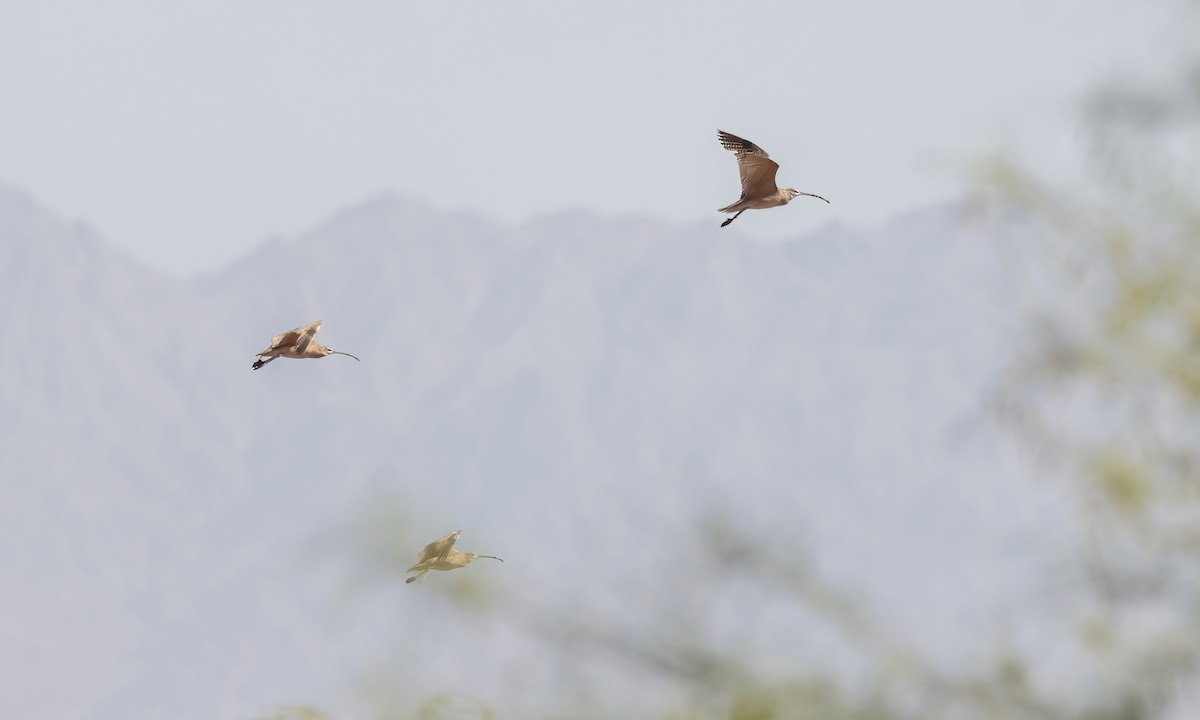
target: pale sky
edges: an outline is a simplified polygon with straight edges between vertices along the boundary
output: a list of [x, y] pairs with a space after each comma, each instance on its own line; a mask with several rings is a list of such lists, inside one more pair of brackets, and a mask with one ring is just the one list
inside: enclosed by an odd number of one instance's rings
[[0, 182], [20, 187], [57, 212], [86, 222], [110, 241], [156, 267], [187, 274], [220, 266], [271, 236], [292, 236], [352, 204], [391, 190], [443, 209], [469, 209], [503, 222], [517, 222], [565, 208], [654, 215], [674, 222], [721, 222], [716, 208], [738, 199], [734, 158], [715, 141], [718, 127], [762, 145], [781, 165], [779, 184], [828, 196], [833, 205], [800, 199], [786, 208], [748, 213], [737, 222], [741, 232], [764, 237], [794, 235], [833, 221], [863, 226], [916, 206], [952, 197], [961, 183], [955, 165], [987, 150], [1006, 150], [1049, 172], [1063, 172], [1081, 153], [1077, 104], [1089, 88], [1114, 75], [1153, 71], [1186, 28], [1169, 29], [1174, 7], [1108, 0], [965, 2], [958, 0], [787, 2], [496, 0], [218, 0], [165, 2], [144, 0], [8, 2], [0, 3]]

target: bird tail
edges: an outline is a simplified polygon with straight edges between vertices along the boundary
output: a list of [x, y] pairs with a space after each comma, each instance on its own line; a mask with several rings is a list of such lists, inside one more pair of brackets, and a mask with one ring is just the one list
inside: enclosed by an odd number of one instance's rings
[[740, 200], [736, 202], [725, 207], [719, 209], [718, 212], [728, 213], [732, 213], [738, 210], [738, 206], [742, 201]]

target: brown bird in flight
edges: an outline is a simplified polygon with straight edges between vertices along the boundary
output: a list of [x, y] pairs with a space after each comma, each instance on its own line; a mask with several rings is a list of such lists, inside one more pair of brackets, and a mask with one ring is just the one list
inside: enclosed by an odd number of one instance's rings
[[741, 180], [741, 195], [738, 201], [718, 210], [725, 213], [737, 213], [722, 223], [721, 227], [727, 226], [747, 209], [762, 209], [785, 205], [797, 196], [803, 195], [817, 198], [829, 203], [824, 197], [787, 188], [781, 189], [776, 186], [776, 175], [779, 165], [769, 158], [766, 152], [754, 144], [724, 131], [718, 129], [718, 137], [723, 148], [735, 152]]
[[419, 573], [406, 579], [405, 583], [412, 583], [424, 577], [431, 570], [447, 571], [465, 566], [475, 559], [482, 557], [503, 561], [501, 558], [473, 553], [463, 553], [453, 549], [453, 546], [461, 534], [461, 530], [457, 530], [428, 544], [418, 555], [418, 562], [406, 571]]
[[322, 321], [318, 320], [280, 335], [273, 338], [268, 348], [258, 353], [259, 359], [252, 364], [252, 369], [257, 370], [278, 357], [284, 357], [296, 359], [313, 358], [320, 358], [332, 354], [340, 354], [349, 356], [358, 361], [357, 357], [348, 353], [339, 352], [316, 342], [313, 338], [322, 325]]

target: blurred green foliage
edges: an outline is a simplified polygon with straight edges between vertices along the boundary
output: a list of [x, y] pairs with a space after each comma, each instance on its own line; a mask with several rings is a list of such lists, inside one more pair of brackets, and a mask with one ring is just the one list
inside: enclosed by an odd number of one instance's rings
[[[571, 642], [623, 649], [625, 657], [703, 688], [706, 700], [668, 717], [742, 720], [960, 718], [982, 719], [1141, 720], [1200, 717], [1200, 366], [1200, 68], [1184, 71], [1179, 82], [1137, 87], [1111, 86], [1096, 93], [1086, 108], [1093, 149], [1090, 186], [1067, 188], [1036, 178], [1015, 163], [996, 158], [981, 163], [970, 200], [1025, 278], [1015, 306], [1027, 315], [1028, 337], [997, 390], [1004, 419], [1037, 449], [1043, 473], [1075, 498], [1062, 522], [1075, 531], [1074, 569], [1082, 579], [1051, 600], [1033, 598], [1015, 610], [1014, 624], [1043, 629], [1040, 642], [1018, 650], [996, 646], [991, 662], [945, 670], [887, 631], [794, 552], [779, 558], [733, 526], [709, 522], [702, 530], [720, 574], [739, 572], [789, 598], [797, 611], [820, 617], [871, 670], [861, 682], [847, 683], [816, 667], [783, 682], [757, 682], [753, 658], [696, 647], [690, 637], [624, 639], [612, 629], [576, 631]], [[1065, 673], [1040, 657], [1049, 649], [1070, 659]]]
[[318, 709], [308, 706], [280, 706], [280, 707], [264, 715], [260, 716], [256, 720], [330, 720], [329, 716]]
[[[1087, 115], [1093, 146], [1092, 186], [1064, 187], [1038, 179], [1010, 161], [995, 158], [979, 164], [970, 202], [981, 217], [991, 218], [1000, 249], [1017, 260], [1010, 268], [1027, 275], [1013, 303], [1028, 315], [1026, 341], [997, 391], [1003, 418], [1033, 446], [1043, 450], [1044, 474], [1076, 500], [1062, 521], [1077, 532], [1073, 570], [1083, 579], [1052, 600], [1031, 599], [1016, 610], [1016, 620], [1043, 634], [1031, 647], [996, 646], [984, 662], [946, 669], [898, 639], [793, 548], [783, 557], [719, 518], [697, 524], [711, 556], [713, 583], [735, 576], [768, 590], [795, 611], [834, 633], [867, 670], [853, 683], [817, 665], [783, 679], [763, 677], [755, 657], [673, 628], [628, 628], [607, 619], [527, 605], [512, 599], [489, 606], [571, 654], [603, 656], [690, 689], [692, 700], [657, 716], [672, 720], [933, 720], [941, 719], [1158, 720], [1200, 716], [1200, 317], [1200, 71], [1200, 65], [1183, 72], [1177, 82], [1141, 87], [1107, 86], [1088, 103]], [[368, 534], [379, 547], [377, 570], [398, 577], [411, 560], [413, 542], [398, 542], [395, 519], [384, 513], [367, 518]], [[487, 704], [453, 695], [436, 695], [420, 706], [419, 719], [495, 717]], [[477, 613], [489, 595], [464, 574], [456, 593], [447, 594]], [[1068, 674], [1050, 670], [1041, 653], [1048, 647], [1070, 659]], [[595, 714], [576, 707], [554, 717], [591, 717]], [[324, 718], [318, 714], [268, 716], [282, 720]]]

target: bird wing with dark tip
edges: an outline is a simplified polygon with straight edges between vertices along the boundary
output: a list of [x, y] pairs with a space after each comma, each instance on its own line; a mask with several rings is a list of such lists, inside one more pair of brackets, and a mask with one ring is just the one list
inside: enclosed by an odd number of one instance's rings
[[741, 200], [766, 197], [777, 192], [776, 174], [779, 167], [764, 150], [753, 143], [724, 131], [718, 130], [718, 136], [723, 148], [734, 152], [738, 163], [741, 185]]
[[722, 147], [728, 150], [733, 151], [739, 155], [748, 153], [760, 155], [765, 158], [770, 157], [764, 150], [751, 142], [722, 130], [718, 130], [718, 137]]

